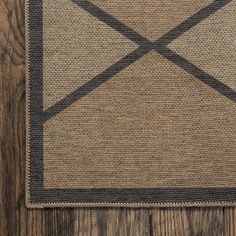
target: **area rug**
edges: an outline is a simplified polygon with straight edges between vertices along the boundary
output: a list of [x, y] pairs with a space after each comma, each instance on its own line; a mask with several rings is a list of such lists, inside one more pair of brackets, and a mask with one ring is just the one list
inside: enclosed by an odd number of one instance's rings
[[30, 0], [26, 3], [27, 79], [27, 156], [26, 203], [28, 207], [120, 206], [131, 207], [192, 206], [235, 205], [236, 197], [236, 0], [151, 0]]

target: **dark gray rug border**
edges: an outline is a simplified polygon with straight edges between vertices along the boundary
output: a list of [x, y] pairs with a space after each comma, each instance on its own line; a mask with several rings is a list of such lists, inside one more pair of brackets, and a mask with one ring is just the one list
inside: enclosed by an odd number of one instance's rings
[[236, 188], [159, 188], [125, 189], [50, 189], [45, 189], [43, 186], [43, 106], [43, 38], [42, 15], [42, 0], [31, 0], [28, 4], [29, 24], [28, 22], [29, 36], [29, 50], [28, 54], [29, 78], [28, 84], [29, 96], [27, 99], [29, 105], [28, 110], [29, 116], [28, 121], [29, 127], [28, 132], [29, 138], [28, 142], [29, 151], [28, 156], [29, 167], [28, 172], [29, 186], [29, 203], [34, 204], [79, 203], [88, 203], [92, 205], [99, 203], [118, 203], [116, 204], [129, 203], [153, 204], [164, 203], [169, 204], [173, 203], [182, 204], [187, 202], [191, 204], [198, 203], [219, 202], [219, 206], [223, 202], [236, 202]]

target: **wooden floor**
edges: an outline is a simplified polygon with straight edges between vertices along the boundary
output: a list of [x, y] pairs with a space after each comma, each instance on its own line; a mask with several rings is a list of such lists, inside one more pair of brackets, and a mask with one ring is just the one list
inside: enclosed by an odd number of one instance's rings
[[219, 235], [232, 236], [236, 235], [236, 210], [233, 208], [203, 208], [149, 209], [115, 209], [111, 208], [107, 209], [102, 208], [98, 209], [59, 209], [29, 210], [25, 208], [24, 198], [25, 154], [25, 71], [24, 8], [24, 4], [23, 0], [0, 0], [0, 110], [1, 134], [0, 139], [1, 145], [0, 168], [0, 236], [28, 235], [33, 236], [56, 235], [107, 236], [125, 235], [136, 236], [173, 236], [177, 235], [182, 236], [217, 236]]

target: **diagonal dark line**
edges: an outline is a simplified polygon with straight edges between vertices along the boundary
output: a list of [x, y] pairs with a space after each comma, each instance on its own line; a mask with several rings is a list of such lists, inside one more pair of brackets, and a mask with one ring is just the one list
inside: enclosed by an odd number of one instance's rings
[[123, 23], [95, 5], [89, 1], [87, 0], [72, 0], [72, 1], [95, 17], [108, 25], [123, 35], [127, 38], [131, 40], [141, 46], [145, 44], [151, 44], [151, 42], [147, 39]]
[[193, 76], [209, 86], [223, 95], [234, 102], [236, 102], [236, 92], [232, 89], [223, 83], [219, 81], [212, 76], [207, 73], [196, 66], [170, 49], [166, 47], [160, 47], [156, 48], [156, 51], [163, 56], [190, 74], [194, 75]]
[[140, 58], [144, 55], [152, 50], [152, 48], [150, 47], [143, 47], [141, 46], [135, 50], [104, 71], [100, 74], [96, 76], [92, 79], [77, 89], [49, 108], [44, 112], [43, 117], [44, 122], [45, 122], [78, 100], [94, 90], [96, 88], [114, 76], [122, 70]]
[[192, 16], [187, 19], [179, 25], [171, 30], [155, 41], [155, 45], [158, 45], [165, 46], [177, 38], [181, 35], [195, 26], [208, 17], [213, 14], [221, 8], [228, 4], [228, 3], [232, 1], [233, 0], [215, 0], [209, 5], [199, 11]]
[[71, 0], [76, 4], [123, 35], [127, 38], [141, 46], [129, 54], [125, 57], [85, 84], [71, 93], [48, 109], [44, 113], [44, 122], [51, 118], [58, 113], [92, 91], [99, 86], [111, 78], [125, 68], [153, 49], [154, 50], [174, 63], [203, 82], [235, 102], [235, 91], [189, 62], [172, 51], [165, 46], [212, 14], [233, 0], [216, 0], [206, 7], [201, 10], [167, 33], [152, 43], [147, 39], [98, 7], [87, 0]]

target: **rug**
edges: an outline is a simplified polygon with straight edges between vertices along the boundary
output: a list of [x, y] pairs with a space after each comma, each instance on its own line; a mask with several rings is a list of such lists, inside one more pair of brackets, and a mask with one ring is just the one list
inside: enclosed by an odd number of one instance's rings
[[141, 0], [30, 0], [26, 3], [27, 79], [27, 147], [26, 201], [27, 207], [66, 207], [83, 206], [146, 207], [235, 205], [236, 199], [236, 30], [236, 0]]

